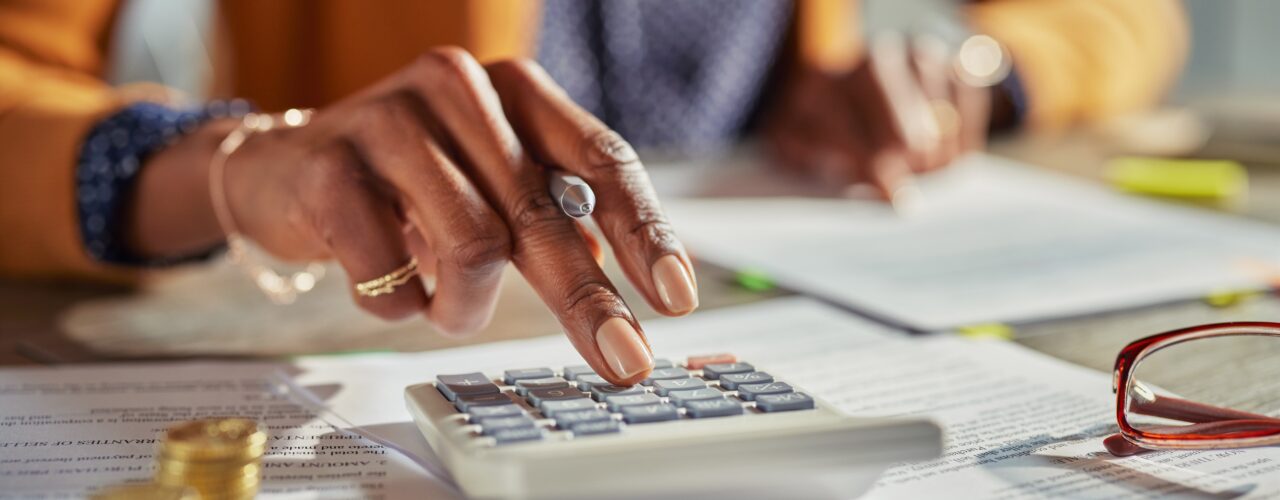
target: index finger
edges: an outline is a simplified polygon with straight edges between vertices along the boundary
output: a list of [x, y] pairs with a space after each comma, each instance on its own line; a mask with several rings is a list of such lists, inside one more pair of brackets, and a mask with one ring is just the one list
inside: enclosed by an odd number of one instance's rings
[[655, 310], [671, 316], [688, 314], [698, 307], [697, 286], [690, 260], [667, 220], [645, 170], [633, 148], [619, 135], [573, 102], [545, 71], [529, 61], [503, 61], [486, 67], [511, 124], [539, 161], [572, 172], [588, 182], [598, 197], [593, 216], [610, 242], [623, 271]]

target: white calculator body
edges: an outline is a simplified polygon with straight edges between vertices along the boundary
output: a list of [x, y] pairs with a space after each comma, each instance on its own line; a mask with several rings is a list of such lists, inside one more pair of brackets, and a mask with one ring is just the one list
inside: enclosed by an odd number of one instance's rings
[[726, 498], [850, 498], [860, 495], [892, 463], [936, 458], [941, 452], [941, 430], [932, 422], [919, 419], [854, 418], [786, 381], [784, 377], [728, 355], [694, 356], [681, 366], [659, 359], [653, 374], [640, 385], [628, 388], [611, 386], [585, 366], [516, 369], [497, 374], [440, 375], [436, 381], [410, 386], [405, 391], [407, 405], [421, 431], [467, 495], [479, 498]]

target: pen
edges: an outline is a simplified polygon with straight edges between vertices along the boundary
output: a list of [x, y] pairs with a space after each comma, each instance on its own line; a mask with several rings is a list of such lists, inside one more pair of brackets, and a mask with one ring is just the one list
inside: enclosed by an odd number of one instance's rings
[[564, 213], [573, 218], [580, 218], [589, 215], [593, 210], [596, 202], [594, 193], [588, 184], [580, 178], [557, 169], [551, 169], [549, 183], [551, 196], [557, 202]]

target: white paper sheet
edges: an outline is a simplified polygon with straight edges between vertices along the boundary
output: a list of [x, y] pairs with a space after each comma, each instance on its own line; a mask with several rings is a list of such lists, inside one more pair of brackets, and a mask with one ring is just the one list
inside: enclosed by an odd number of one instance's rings
[[804, 198], [668, 199], [663, 203], [679, 234], [696, 257], [736, 268], [758, 268], [784, 284], [895, 323], [921, 330], [937, 330], [991, 321], [1012, 322], [1069, 316], [1203, 296], [1220, 288], [1261, 288], [1274, 273], [1265, 268], [1280, 266], [1280, 228], [1184, 207], [1126, 196], [1055, 174], [1033, 171], [990, 156], [974, 155], [950, 169], [922, 180], [923, 202], [905, 218], [878, 202]]
[[286, 366], [256, 363], [181, 363], [56, 369], [29, 368], [0, 370], [0, 499], [46, 499], [79, 498], [103, 486], [146, 481], [151, 477], [158, 433], [174, 422], [210, 416], [241, 416], [254, 418], [269, 426], [270, 446], [264, 460], [262, 498], [323, 498], [327, 499], [447, 497], [455, 492], [451, 486], [436, 479], [409, 456], [320, 418], [308, 403], [291, 399]]
[[[907, 336], [809, 299], [793, 298], [698, 313], [688, 318], [649, 322], [645, 329], [658, 355], [676, 359], [691, 354], [732, 351], [817, 394], [854, 415], [925, 415], [943, 424], [947, 434], [946, 457], [931, 462], [896, 466], [887, 472], [869, 498], [1082, 498], [1163, 497], [1200, 498], [1248, 490], [1258, 497], [1280, 496], [1280, 448], [1181, 453], [1156, 453], [1122, 459], [1109, 457], [1100, 441], [1115, 428], [1109, 376], [1008, 343], [965, 339], [943, 334]], [[433, 379], [435, 374], [479, 370], [494, 373], [506, 368], [581, 363], [566, 340], [553, 337], [418, 354], [315, 357], [298, 360], [300, 385], [342, 387], [327, 400], [355, 424], [388, 430], [412, 427], [400, 400], [402, 386]]]

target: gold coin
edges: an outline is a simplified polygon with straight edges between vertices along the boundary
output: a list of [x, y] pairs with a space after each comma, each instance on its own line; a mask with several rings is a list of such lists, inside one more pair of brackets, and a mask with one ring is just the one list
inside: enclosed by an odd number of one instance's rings
[[176, 486], [151, 483], [144, 484], [120, 485], [106, 488], [91, 496], [91, 500], [202, 500], [200, 495], [195, 489], [183, 486]]
[[265, 452], [267, 437], [258, 427], [257, 423], [251, 420], [238, 418], [217, 418], [187, 422], [173, 426], [165, 434], [161, 449], [161, 457], [183, 461], [205, 461], [238, 459], [247, 460], [259, 458]]

